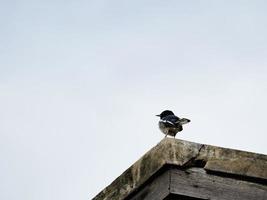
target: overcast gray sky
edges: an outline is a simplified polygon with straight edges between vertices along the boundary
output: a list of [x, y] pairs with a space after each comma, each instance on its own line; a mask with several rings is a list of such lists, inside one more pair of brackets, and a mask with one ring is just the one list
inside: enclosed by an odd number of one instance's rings
[[247, 1], [243, 0], [215, 1], [140, 0], [130, 1], [79, 0], [73, 1], [53, 0], [18, 0], [0, 1], [0, 158], [0, 200], [56, 200], [91, 199], [147, 151], [158, 143], [164, 136], [158, 129], [156, 115], [165, 109], [172, 109], [179, 117], [186, 117], [192, 120], [177, 137], [185, 140], [267, 154], [266, 123], [267, 103], [267, 1]]

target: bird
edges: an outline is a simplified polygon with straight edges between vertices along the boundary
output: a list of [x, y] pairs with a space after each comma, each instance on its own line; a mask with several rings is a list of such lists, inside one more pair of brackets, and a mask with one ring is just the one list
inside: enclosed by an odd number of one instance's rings
[[182, 131], [183, 129], [182, 125], [189, 123], [192, 120], [190, 120], [186, 118], [180, 118], [176, 116], [173, 112], [169, 110], [166, 110], [161, 113], [161, 114], [155, 116], [161, 117], [158, 123], [159, 127], [159, 128], [165, 135], [166, 138], [167, 136], [168, 135], [173, 136], [175, 139], [175, 137], [177, 133]]

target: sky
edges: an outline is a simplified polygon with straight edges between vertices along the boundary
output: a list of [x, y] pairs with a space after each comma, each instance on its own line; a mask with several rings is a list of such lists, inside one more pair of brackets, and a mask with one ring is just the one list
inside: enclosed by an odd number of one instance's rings
[[266, 123], [267, 103], [267, 1], [228, 0], [224, 1], [137, 0], [133, 1], [112, 0], [78, 0], [74, 1], [50, 0], [45, 1], [15, 0], [6, 1], [0, 0], [0, 167], [0, 199], [11, 200], [56, 200], [91, 199], [144, 154], [165, 137], [158, 129], [158, 118], [154, 116], [166, 109], [170, 109], [177, 115], [191, 120], [176, 137], [183, 140], [260, 153], [267, 154]]

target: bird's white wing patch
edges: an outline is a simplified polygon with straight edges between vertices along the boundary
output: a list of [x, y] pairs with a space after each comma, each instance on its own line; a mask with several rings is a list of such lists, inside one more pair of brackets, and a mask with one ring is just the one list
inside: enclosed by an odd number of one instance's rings
[[174, 123], [170, 121], [166, 120], [159, 120], [164, 123], [168, 123], [172, 125], [174, 125]]

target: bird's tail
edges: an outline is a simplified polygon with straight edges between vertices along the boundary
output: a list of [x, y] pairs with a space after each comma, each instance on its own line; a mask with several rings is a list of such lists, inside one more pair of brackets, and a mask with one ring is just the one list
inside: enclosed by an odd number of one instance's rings
[[186, 124], [190, 122], [190, 120], [185, 118], [181, 118], [179, 121], [181, 122], [178, 122], [182, 125]]

